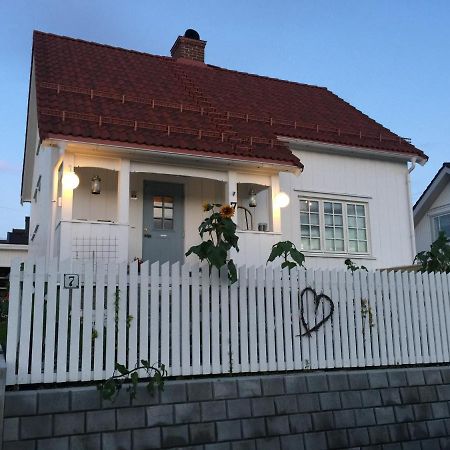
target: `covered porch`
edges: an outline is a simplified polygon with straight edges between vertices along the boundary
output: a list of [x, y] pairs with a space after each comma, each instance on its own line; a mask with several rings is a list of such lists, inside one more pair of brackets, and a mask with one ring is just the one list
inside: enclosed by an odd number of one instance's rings
[[108, 262], [128, 262], [134, 260], [184, 262], [186, 250], [199, 243], [198, 226], [205, 216], [201, 206], [205, 202], [234, 205], [236, 213], [234, 217], [238, 231], [240, 252], [232, 256], [238, 264], [259, 264], [268, 256], [271, 246], [281, 239], [281, 234], [279, 172], [272, 167], [253, 167], [248, 164], [237, 165], [227, 161], [220, 164], [204, 161], [198, 163], [177, 161], [173, 158], [156, 161], [136, 160], [131, 157], [106, 157], [72, 151], [66, 151], [59, 164], [55, 167], [55, 206], [52, 254], [60, 260], [100, 260]]

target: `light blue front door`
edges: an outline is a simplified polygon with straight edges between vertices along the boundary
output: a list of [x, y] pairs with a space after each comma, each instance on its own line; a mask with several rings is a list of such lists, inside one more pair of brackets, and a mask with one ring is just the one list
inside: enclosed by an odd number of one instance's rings
[[172, 263], [179, 261], [184, 262], [184, 186], [180, 184], [148, 181], [144, 181], [143, 212], [143, 261], [147, 260], [151, 263], [158, 261], [162, 263], [168, 261]]

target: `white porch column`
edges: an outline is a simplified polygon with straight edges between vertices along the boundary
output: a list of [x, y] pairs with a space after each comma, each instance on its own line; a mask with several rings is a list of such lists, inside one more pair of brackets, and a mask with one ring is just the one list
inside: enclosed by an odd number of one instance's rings
[[276, 206], [275, 199], [276, 195], [280, 192], [279, 174], [271, 176], [271, 195], [272, 203], [271, 201], [272, 207], [272, 231], [277, 232], [281, 232], [281, 209]]
[[[225, 203], [230, 204], [237, 202], [237, 178], [238, 180], [237, 173], [234, 171], [229, 171], [228, 174], [228, 180], [226, 184], [225, 201]], [[236, 223], [237, 219], [237, 214], [235, 213], [234, 217], [233, 215], [233, 219]]]
[[[73, 189], [62, 186], [61, 211], [61, 221], [72, 221], [73, 205]], [[75, 162], [74, 155], [65, 153], [63, 159], [63, 176], [67, 173], [74, 171], [74, 164]]]
[[129, 224], [129, 209], [130, 187], [130, 161], [126, 159], [121, 159], [120, 163], [120, 167], [118, 175], [118, 192], [117, 219], [118, 223], [123, 224]]

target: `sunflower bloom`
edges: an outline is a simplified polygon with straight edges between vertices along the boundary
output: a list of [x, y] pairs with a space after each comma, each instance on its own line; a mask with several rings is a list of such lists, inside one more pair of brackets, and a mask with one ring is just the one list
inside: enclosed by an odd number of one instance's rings
[[220, 215], [224, 218], [230, 218], [234, 216], [234, 209], [232, 206], [228, 205], [225, 205], [221, 207], [220, 211]]

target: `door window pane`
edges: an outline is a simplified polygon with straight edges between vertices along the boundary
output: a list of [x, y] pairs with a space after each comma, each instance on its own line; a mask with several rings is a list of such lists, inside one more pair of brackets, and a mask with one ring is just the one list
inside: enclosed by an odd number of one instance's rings
[[153, 225], [155, 230], [168, 230], [173, 229], [174, 225], [173, 220], [173, 197], [167, 196], [153, 196]]

